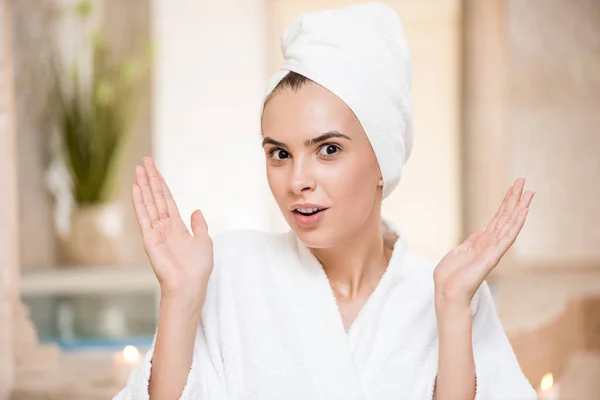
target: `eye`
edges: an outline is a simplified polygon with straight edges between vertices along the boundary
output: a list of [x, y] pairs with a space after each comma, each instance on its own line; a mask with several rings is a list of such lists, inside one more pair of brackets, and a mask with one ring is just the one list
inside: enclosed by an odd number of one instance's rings
[[289, 158], [290, 154], [286, 151], [278, 148], [274, 148], [269, 151], [269, 157], [273, 159], [279, 161]]
[[324, 144], [319, 150], [319, 154], [326, 156], [332, 156], [339, 152], [342, 149], [338, 146], [333, 144]]

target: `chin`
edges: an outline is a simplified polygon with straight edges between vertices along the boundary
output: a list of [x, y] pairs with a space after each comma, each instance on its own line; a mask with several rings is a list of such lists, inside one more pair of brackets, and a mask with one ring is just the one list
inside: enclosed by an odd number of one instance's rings
[[337, 232], [322, 226], [307, 229], [299, 226], [296, 224], [292, 226], [295, 233], [303, 244], [310, 248], [315, 248], [319, 249], [331, 247], [335, 244], [336, 240]]

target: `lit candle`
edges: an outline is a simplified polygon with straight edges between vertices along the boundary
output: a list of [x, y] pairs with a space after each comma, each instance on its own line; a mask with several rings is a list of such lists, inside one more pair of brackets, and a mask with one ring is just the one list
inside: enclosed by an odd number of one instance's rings
[[128, 345], [120, 352], [115, 353], [113, 358], [114, 376], [117, 381], [121, 384], [125, 384], [131, 372], [140, 361], [140, 353], [138, 349], [134, 346]]
[[543, 376], [541, 381], [538, 393], [539, 400], [559, 400], [560, 397], [559, 392], [559, 386], [556, 382], [555, 384], [552, 373], [548, 373]]

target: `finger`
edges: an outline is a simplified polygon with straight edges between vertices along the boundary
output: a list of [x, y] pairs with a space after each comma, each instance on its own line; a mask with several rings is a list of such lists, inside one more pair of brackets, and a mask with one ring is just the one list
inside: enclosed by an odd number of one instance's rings
[[201, 211], [196, 209], [191, 216], [191, 226], [194, 236], [197, 237], [200, 235], [206, 234], [208, 233], [208, 229], [206, 221]]
[[500, 217], [504, 211], [516, 183], [516, 181], [509, 189], [505, 195], [505, 196], [501, 204], [496, 213], [488, 225], [485, 230], [487, 232], [493, 232], [497, 224]]
[[514, 209], [512, 214], [508, 218], [508, 220], [504, 223], [502, 227], [498, 229], [494, 232], [482, 243], [478, 244], [482, 247], [486, 247], [491, 245], [496, 246], [507, 233], [516, 219], [518, 215], [519, 211], [530, 206], [532, 200], [535, 193], [531, 191], [526, 191], [521, 197], [520, 201]]
[[519, 213], [522, 209], [529, 208], [535, 193], [531, 191], [526, 191], [523, 195], [519, 203], [513, 212], [511, 216], [509, 221], [505, 224], [499, 232], [498, 238], [499, 236], [500, 240], [510, 229], [515, 222], [517, 218]]
[[176, 218], [181, 219], [180, 213], [177, 206], [176, 202], [172, 193], [161, 173], [157, 168], [158, 175], [159, 175], [162, 187], [162, 190], [164, 194], [169, 214], [171, 218]]
[[143, 236], [152, 229], [152, 224], [147, 212], [143, 199], [141, 189], [135, 182], [132, 186], [132, 202], [140, 230]]
[[[483, 281], [500, 262], [502, 258], [514, 243], [524, 224], [528, 209], [523, 207], [518, 214], [507, 235], [497, 240], [495, 235], [491, 235], [487, 243], [484, 243], [482, 255], [476, 267], [477, 273]], [[494, 244], [489, 247], [488, 244]]]
[[152, 194], [145, 168], [140, 166], [136, 166], [136, 177], [137, 185], [140, 187], [144, 204], [148, 215], [153, 226], [158, 222], [158, 214], [157, 210]]
[[171, 192], [168, 186], [162, 177], [161, 176], [162, 181], [163, 191], [165, 195], [166, 200], [169, 213], [172, 218], [176, 218], [181, 219], [180, 213], [178, 209], [177, 205]]
[[504, 225], [510, 218], [516, 206], [520, 200], [522, 195], [523, 188], [525, 183], [525, 179], [519, 178], [515, 183], [511, 194], [508, 200], [505, 208], [502, 213], [494, 230], [496, 232], [502, 229]]
[[505, 236], [501, 238], [498, 244], [498, 250], [501, 256], [507, 252], [509, 248], [513, 245], [522, 229], [529, 211], [529, 208], [524, 208], [519, 211], [515, 220]]
[[168, 208], [160, 176], [158, 171], [152, 159], [146, 156], [143, 160], [144, 166], [146, 170], [148, 176], [149, 184], [157, 210], [158, 218], [162, 220], [168, 219], [169, 215]]

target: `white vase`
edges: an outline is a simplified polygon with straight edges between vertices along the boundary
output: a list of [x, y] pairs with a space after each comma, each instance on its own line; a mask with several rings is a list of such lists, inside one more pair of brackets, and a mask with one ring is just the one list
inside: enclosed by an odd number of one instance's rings
[[113, 266], [119, 264], [124, 232], [124, 214], [120, 205], [114, 203], [96, 205], [74, 206], [71, 213], [69, 234], [63, 239], [62, 247], [67, 267], [90, 266]]

